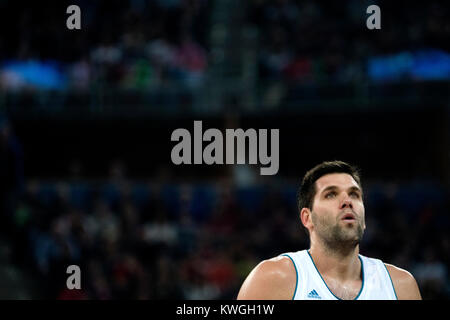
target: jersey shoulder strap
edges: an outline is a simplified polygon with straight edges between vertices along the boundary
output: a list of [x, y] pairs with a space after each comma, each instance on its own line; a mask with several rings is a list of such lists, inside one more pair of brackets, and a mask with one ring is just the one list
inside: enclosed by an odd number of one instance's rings
[[379, 259], [374, 258], [370, 258], [362, 255], [359, 255], [362, 260], [364, 266], [365, 284], [366, 288], [364, 297], [361, 298], [376, 300], [381, 299], [386, 300], [397, 299], [397, 297], [393, 283], [389, 273], [383, 261]]

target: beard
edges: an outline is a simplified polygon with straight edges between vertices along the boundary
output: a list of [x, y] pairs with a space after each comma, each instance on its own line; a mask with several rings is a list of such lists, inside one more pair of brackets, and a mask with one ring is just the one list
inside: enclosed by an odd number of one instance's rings
[[343, 252], [354, 249], [360, 242], [364, 233], [364, 219], [362, 215], [355, 215], [357, 217], [355, 222], [351, 224], [343, 223], [340, 219], [340, 214], [338, 220], [325, 216], [320, 217], [315, 213], [313, 211], [311, 217], [317, 234], [324, 246], [332, 252]]

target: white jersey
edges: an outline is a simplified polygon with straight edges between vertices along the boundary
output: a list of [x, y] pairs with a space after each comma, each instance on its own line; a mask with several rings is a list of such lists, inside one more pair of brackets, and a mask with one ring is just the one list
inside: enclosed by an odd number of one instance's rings
[[[293, 296], [293, 300], [341, 300], [331, 292], [315, 265], [311, 256], [307, 250], [300, 251], [285, 253], [280, 256], [288, 256], [293, 263], [297, 274], [295, 291]], [[362, 276], [362, 286], [355, 300], [396, 300], [397, 296], [390, 276], [385, 265], [381, 260], [358, 255], [361, 262]]]

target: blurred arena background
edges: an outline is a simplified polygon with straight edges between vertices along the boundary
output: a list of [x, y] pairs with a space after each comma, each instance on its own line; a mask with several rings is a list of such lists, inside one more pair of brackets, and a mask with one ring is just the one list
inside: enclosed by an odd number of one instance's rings
[[[307, 237], [301, 227], [296, 207], [296, 192], [304, 172], [320, 161], [340, 159], [360, 166], [365, 194], [367, 228], [360, 252], [408, 269], [417, 280], [424, 299], [448, 299], [450, 295], [449, 269], [450, 263], [450, 147], [450, 15], [448, 1], [397, 1], [191, 0], [27, 1], [1, 0], [0, 5], [0, 193], [1, 216], [0, 263], [0, 299], [234, 299], [245, 276], [261, 259], [308, 247]], [[280, 170], [276, 176], [260, 176], [257, 166], [174, 166], [171, 161], [171, 132], [180, 127], [192, 130], [194, 120], [202, 120], [204, 128], [280, 128]], [[82, 290], [66, 290], [66, 267], [72, 263], [82, 267]], [[66, 7], [73, 3], [81, 7], [81, 30], [66, 29]], [[366, 29], [366, 8], [373, 3], [381, 7], [381, 30]]]

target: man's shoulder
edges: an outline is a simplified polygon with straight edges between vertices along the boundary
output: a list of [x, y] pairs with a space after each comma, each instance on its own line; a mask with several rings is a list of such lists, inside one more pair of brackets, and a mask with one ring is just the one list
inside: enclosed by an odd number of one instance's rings
[[238, 299], [292, 299], [295, 289], [297, 279], [296, 278], [297, 276], [294, 265], [289, 257], [281, 255], [273, 258], [261, 261], [251, 272], [245, 281], [239, 293]]
[[261, 261], [255, 268], [252, 272], [254, 272], [254, 276], [261, 279], [261, 280], [268, 281], [274, 284], [279, 284], [281, 287], [285, 284], [289, 284], [293, 281], [296, 282], [296, 273], [294, 264], [288, 256], [281, 255], [265, 260]]
[[394, 286], [396, 292], [399, 299], [421, 299], [419, 289], [416, 281], [412, 274], [406, 270], [398, 267], [391, 264], [384, 263], [388, 271]]
[[262, 261], [254, 268], [259, 270], [257, 271], [267, 276], [272, 277], [283, 279], [288, 277], [295, 276], [295, 268], [291, 258], [285, 255], [282, 255], [275, 257]]
[[384, 264], [389, 272], [391, 278], [395, 278], [398, 280], [406, 281], [410, 281], [414, 278], [411, 273], [406, 270], [391, 264], [385, 263]]

